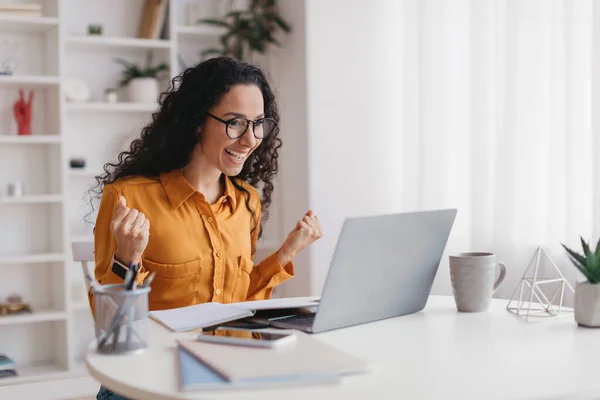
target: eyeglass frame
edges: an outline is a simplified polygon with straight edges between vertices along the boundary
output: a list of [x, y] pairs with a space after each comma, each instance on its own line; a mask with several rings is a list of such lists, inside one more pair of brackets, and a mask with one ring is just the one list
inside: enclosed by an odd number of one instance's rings
[[[244, 136], [248, 130], [251, 123], [252, 123], [252, 130], [254, 137], [258, 140], [262, 140], [269, 136], [275, 129], [278, 125], [277, 121], [271, 118], [263, 117], [256, 120], [250, 120], [246, 118], [240, 116], [232, 118], [228, 120], [225, 120], [210, 113], [206, 111], [206, 115], [222, 123], [226, 126], [226, 135], [231, 139], [238, 139]], [[229, 135], [228, 130], [230, 122], [237, 119], [242, 119], [246, 121], [246, 126], [243, 132], [240, 136], [234, 138]], [[263, 120], [261, 121], [267, 120], [272, 121], [275, 125], [269, 134], [262, 137], [257, 137], [255, 131], [255, 126], [257, 122]]]

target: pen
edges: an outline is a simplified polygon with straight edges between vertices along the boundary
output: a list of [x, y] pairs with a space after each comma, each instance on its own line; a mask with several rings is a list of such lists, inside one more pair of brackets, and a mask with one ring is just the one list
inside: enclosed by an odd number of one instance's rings
[[[126, 347], [129, 348], [130, 344], [132, 331], [133, 319], [135, 315], [135, 304], [138, 298], [134, 295], [131, 295], [132, 297], [130, 308], [128, 314], [127, 322], [127, 326]], [[133, 275], [127, 289], [131, 291], [136, 289], [137, 285], [137, 275], [139, 271], [139, 265], [131, 265], [130, 267], [133, 272]]]
[[[127, 296], [125, 296], [122, 301], [115, 315], [115, 319], [116, 325], [114, 326], [113, 339], [113, 350], [116, 350], [120, 333], [120, 329], [121, 319], [120, 315], [125, 307], [127, 300]], [[132, 285], [132, 281], [136, 279], [134, 276], [135, 272], [133, 270], [129, 269], [126, 273], [124, 281], [125, 286], [127, 290], [131, 290], [129, 285]], [[108, 334], [109, 336], [111, 332], [109, 330]]]

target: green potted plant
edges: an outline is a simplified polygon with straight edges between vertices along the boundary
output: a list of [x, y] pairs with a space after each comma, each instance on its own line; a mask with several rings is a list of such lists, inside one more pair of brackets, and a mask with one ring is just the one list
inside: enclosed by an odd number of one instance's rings
[[575, 266], [585, 277], [586, 281], [577, 282], [575, 294], [575, 319], [579, 325], [590, 327], [600, 327], [600, 240], [598, 243], [594, 252], [590, 248], [582, 237], [581, 242], [584, 254], [580, 254], [570, 249], [563, 244], [563, 246], [567, 252], [570, 259]]
[[143, 67], [121, 58], [114, 59], [124, 67], [119, 85], [121, 87], [127, 87], [127, 94], [128, 100], [132, 102], [153, 103], [158, 102], [159, 90], [158, 78], [162, 72], [168, 71], [168, 66], [165, 62], [152, 67], [152, 53], [148, 52], [145, 65]]
[[250, 61], [249, 57], [255, 52], [264, 54], [269, 45], [279, 46], [279, 42], [274, 38], [279, 29], [287, 33], [291, 31], [290, 26], [281, 17], [278, 13], [275, 0], [250, 0], [247, 9], [239, 10], [233, 10], [224, 15], [222, 19], [200, 19], [198, 23], [224, 28], [224, 32], [220, 39], [221, 48], [209, 48], [200, 53], [204, 57], [212, 55], [221, 56], [227, 56], [244, 61]]

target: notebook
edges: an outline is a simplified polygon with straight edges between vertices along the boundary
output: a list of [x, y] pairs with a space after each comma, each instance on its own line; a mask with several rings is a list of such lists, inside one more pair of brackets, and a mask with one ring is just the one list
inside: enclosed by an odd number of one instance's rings
[[237, 382], [265, 378], [288, 378], [300, 375], [319, 374], [350, 374], [367, 372], [369, 368], [368, 364], [361, 359], [330, 346], [304, 332], [294, 331], [297, 336], [297, 340], [294, 344], [280, 348], [267, 349], [225, 345], [203, 342], [191, 339], [183, 339], [177, 340], [178, 344], [220, 375], [233, 382]]
[[269, 387], [278, 386], [288, 386], [312, 384], [332, 384], [339, 383], [340, 379], [339, 374], [319, 374], [305, 375], [271, 378], [264, 378], [235, 382], [231, 382], [208, 367], [188, 352], [182, 346], [177, 346], [177, 351], [179, 371], [179, 386], [180, 391], [214, 390]]
[[149, 316], [173, 331], [177, 332], [210, 327], [236, 320], [253, 316], [257, 310], [287, 309], [304, 307], [318, 305], [318, 297], [298, 297], [294, 298], [275, 299], [243, 302], [238, 303], [224, 304], [217, 302], [206, 303], [173, 309], [156, 311], [150, 311]]
[[244, 308], [237, 308], [230, 305], [214, 302], [190, 306], [167, 310], [153, 311], [149, 312], [150, 317], [156, 320], [170, 329], [176, 332], [185, 331], [212, 326], [254, 315], [254, 311]]

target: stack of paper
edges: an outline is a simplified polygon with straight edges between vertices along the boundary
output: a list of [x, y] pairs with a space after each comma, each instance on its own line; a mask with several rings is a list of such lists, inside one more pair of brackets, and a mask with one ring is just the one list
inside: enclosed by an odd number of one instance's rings
[[294, 344], [280, 348], [267, 349], [236, 346], [210, 343], [193, 340], [178, 340], [178, 349], [180, 369], [180, 387], [184, 391], [213, 388], [213, 387], [230, 388], [257, 386], [303, 385], [309, 383], [337, 383], [342, 375], [368, 372], [369, 368], [367, 362], [325, 344], [307, 334], [300, 332], [294, 332], [299, 338]]
[[216, 302], [206, 303], [185, 307], [167, 310], [153, 311], [149, 312], [149, 316], [172, 330], [177, 332], [209, 327], [253, 316], [256, 311], [308, 307], [318, 305], [319, 297], [297, 297], [295, 298], [290, 298], [243, 302], [228, 304], [224, 304]]
[[187, 391], [246, 388], [255, 387], [264, 387], [287, 386], [314, 384], [331, 384], [338, 383], [340, 379], [338, 374], [318, 374], [311, 376], [307, 375], [294, 377], [287, 377], [272, 379], [258, 379], [232, 382], [217, 373], [196, 358], [181, 346], [178, 346], [177, 350], [178, 354], [178, 358], [180, 381], [180, 391]]
[[157, 311], [152, 311], [149, 313], [150, 317], [156, 320], [175, 332], [190, 330], [212, 326], [254, 315], [254, 312], [246, 308], [238, 308], [216, 302], [212, 302], [174, 309]]

